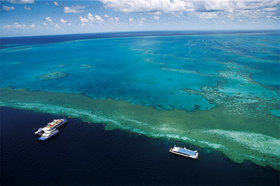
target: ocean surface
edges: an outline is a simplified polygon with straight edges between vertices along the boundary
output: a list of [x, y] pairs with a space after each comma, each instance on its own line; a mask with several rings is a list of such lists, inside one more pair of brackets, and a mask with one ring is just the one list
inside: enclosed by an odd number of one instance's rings
[[[75, 118], [75, 131], [82, 131], [89, 126], [96, 136], [96, 129], [107, 137], [117, 135], [121, 141], [129, 137], [140, 139], [132, 152], [139, 152], [137, 147], [155, 144], [163, 145], [159, 150], [166, 162], [169, 156], [164, 154], [173, 141], [180, 142], [182, 146], [193, 146], [207, 152], [207, 158], [216, 158], [220, 165], [227, 164], [241, 170], [253, 167], [276, 179], [280, 169], [280, 31], [268, 31], [186, 32], [147, 32], [87, 34], [6, 38], [0, 38], [0, 104], [3, 108], [1, 112], [1, 126], [5, 126], [2, 112], [10, 108], [20, 109], [64, 116], [68, 118]], [[98, 137], [99, 145], [118, 149], [118, 145], [112, 146]], [[16, 112], [22, 116], [30, 111], [8, 110], [10, 114]], [[88, 143], [95, 149], [95, 139], [89, 139]], [[104, 153], [104, 159], [112, 156], [113, 152]], [[256, 183], [244, 178], [240, 183]], [[25, 120], [20, 124], [27, 127], [30, 122]], [[71, 143], [66, 140], [65, 148], [71, 147]], [[217, 167], [218, 172], [222, 174], [224, 170]], [[164, 174], [156, 180], [166, 179]], [[48, 121], [41, 119], [40, 126]], [[63, 163], [70, 165], [73, 159]], [[200, 158], [198, 162], [209, 162]], [[99, 127], [96, 123], [101, 123], [105, 126]], [[34, 129], [26, 128], [32, 134]], [[155, 166], [153, 171], [161, 171]], [[34, 117], [42, 116], [37, 112]], [[82, 148], [83, 141], [78, 141]], [[106, 170], [111, 168], [106, 163]], [[54, 143], [55, 139], [50, 142], [45, 145]], [[71, 133], [68, 138], [75, 137]], [[12, 128], [15, 122], [10, 124]], [[37, 143], [36, 137], [33, 143]], [[50, 171], [49, 167], [44, 171]]]
[[142, 135], [136, 135], [126, 132], [117, 130], [111, 131], [105, 131], [103, 124], [92, 124], [84, 123], [77, 119], [69, 119], [69, 123], [60, 128], [60, 133], [48, 140], [42, 143], [37, 140], [37, 136], [32, 132], [54, 118], [59, 118], [64, 116], [43, 114], [31, 111], [13, 109], [2, 107], [1, 110], [1, 185], [71, 185], [75, 184], [84, 185], [121, 185], [221, 185], [279, 185], [279, 172], [269, 168], [262, 168], [247, 161], [242, 164], [238, 164], [233, 162], [227, 158], [221, 153], [208, 149], [203, 149], [189, 145], [190, 148], [194, 148], [198, 150], [200, 154], [199, 160], [188, 159], [170, 154], [168, 151], [171, 146], [175, 145], [187, 145], [176, 141], [151, 139]]

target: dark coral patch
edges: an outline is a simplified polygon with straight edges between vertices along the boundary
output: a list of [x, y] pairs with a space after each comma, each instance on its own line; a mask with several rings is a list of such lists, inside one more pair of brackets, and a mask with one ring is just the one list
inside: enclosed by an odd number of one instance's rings
[[59, 71], [55, 71], [53, 72], [52, 72], [38, 76], [37, 78], [44, 80], [52, 80], [59, 79], [63, 78], [68, 75], [67, 73]]

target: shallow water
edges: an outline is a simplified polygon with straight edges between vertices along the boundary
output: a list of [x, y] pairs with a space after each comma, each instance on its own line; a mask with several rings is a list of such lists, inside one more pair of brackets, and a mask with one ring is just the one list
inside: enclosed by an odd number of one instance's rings
[[[100, 122], [108, 124], [106, 130], [119, 128], [157, 138], [174, 139], [204, 147], [209, 147], [221, 151], [233, 160], [240, 163], [247, 159], [257, 164], [264, 166], [268, 165], [278, 170], [280, 169], [280, 124], [279, 113], [280, 97], [279, 89], [280, 85], [279, 34], [264, 32], [259, 33], [223, 33], [164, 36], [149, 36], [119, 37], [79, 40], [63, 42], [69, 36], [49, 36], [54, 43], [41, 44], [41, 39], [33, 40], [32, 44], [13, 43], [21, 47], [4, 47], [0, 50], [1, 64], [1, 92], [0, 101], [3, 106], [35, 110], [44, 112], [65, 114], [70, 117], [75, 117], [91, 122]], [[29, 90], [17, 90], [24, 87]], [[49, 92], [63, 93], [58, 94]]]

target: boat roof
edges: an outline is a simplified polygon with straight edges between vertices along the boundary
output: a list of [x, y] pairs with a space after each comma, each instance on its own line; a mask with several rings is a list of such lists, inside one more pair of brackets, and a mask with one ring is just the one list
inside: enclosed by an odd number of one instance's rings
[[195, 154], [195, 151], [191, 151], [191, 150], [185, 148], [175, 147], [174, 146], [173, 150], [179, 152], [183, 154], [192, 155], [190, 156], [195, 156], [196, 152]]
[[56, 125], [63, 120], [61, 119], [56, 119], [51, 122], [47, 124], [49, 125], [45, 126], [48, 128], [51, 128]]

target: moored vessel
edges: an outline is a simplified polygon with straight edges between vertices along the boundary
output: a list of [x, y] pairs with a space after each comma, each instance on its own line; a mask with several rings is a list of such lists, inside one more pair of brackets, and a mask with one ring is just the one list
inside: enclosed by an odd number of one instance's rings
[[173, 148], [170, 148], [169, 152], [175, 154], [182, 156], [187, 157], [194, 159], [198, 159], [198, 156], [199, 154], [197, 150], [194, 151], [186, 148], [185, 147], [181, 148], [183, 147], [178, 147], [174, 146]]
[[41, 128], [40, 128], [34, 133], [41, 137], [37, 138], [42, 141], [43, 141], [50, 138], [51, 137], [58, 133], [60, 131], [57, 128], [61, 126], [66, 123], [67, 123], [67, 120], [65, 119], [54, 119], [53, 121], [48, 123], [45, 127]]

